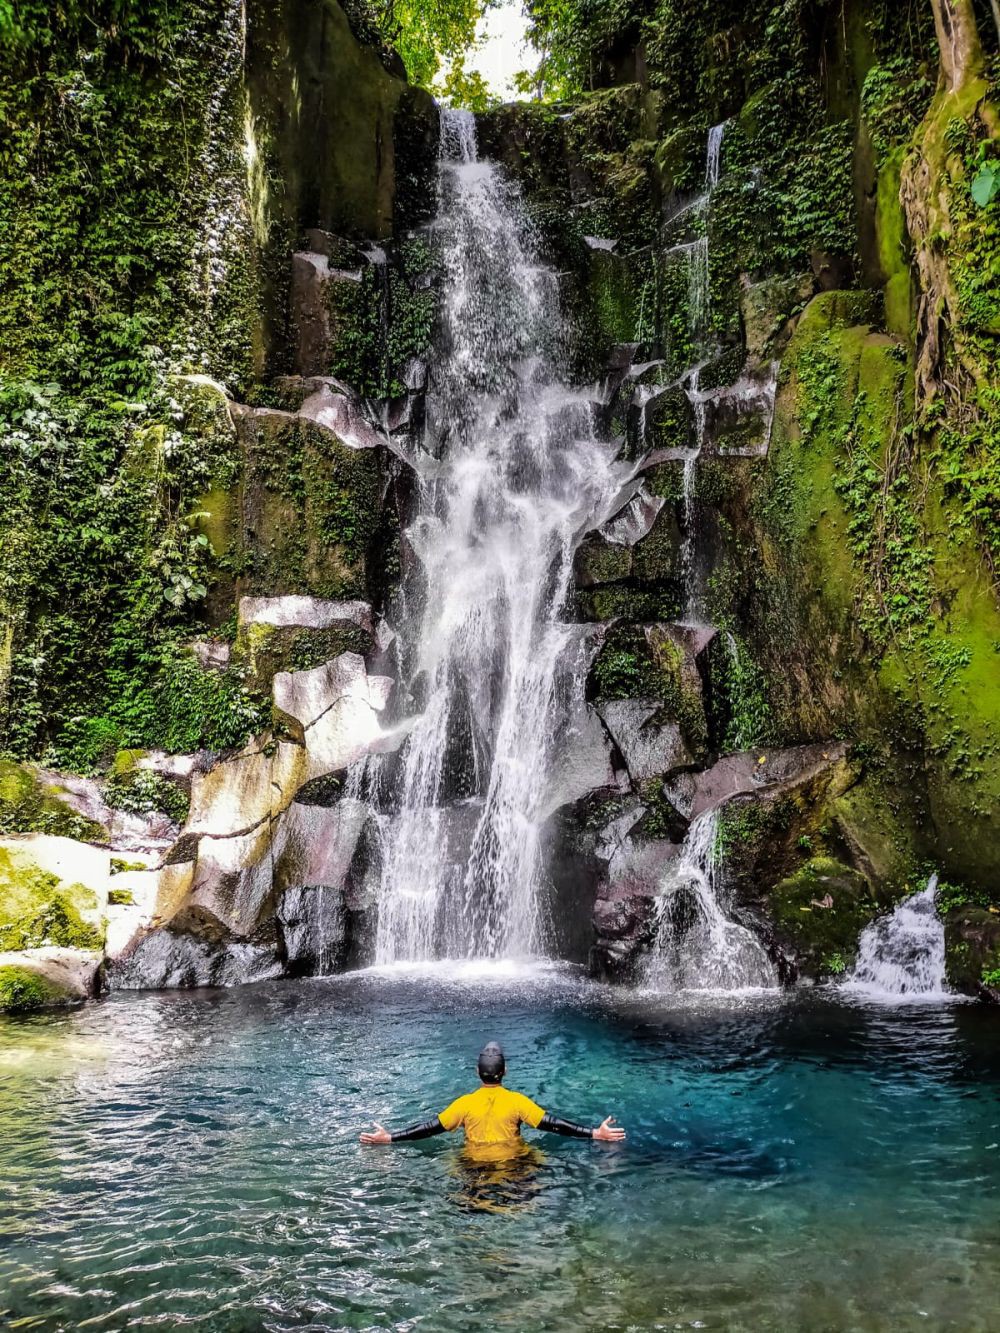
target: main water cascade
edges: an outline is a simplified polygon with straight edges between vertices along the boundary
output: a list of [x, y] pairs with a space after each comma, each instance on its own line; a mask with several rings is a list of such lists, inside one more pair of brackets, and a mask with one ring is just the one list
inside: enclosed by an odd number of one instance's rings
[[[445, 109], [442, 120], [439, 214], [435, 226], [444, 268], [443, 307], [429, 386], [424, 439], [415, 459], [419, 478], [418, 515], [405, 537], [420, 563], [423, 585], [411, 630], [415, 645], [408, 673], [416, 715], [383, 814], [376, 963], [449, 957], [528, 955], [545, 950], [541, 832], [550, 804], [556, 745], [579, 723], [590, 656], [586, 631], [560, 618], [571, 580], [573, 552], [583, 532], [602, 520], [632, 466], [615, 462], [616, 448], [596, 438], [589, 399], [567, 386], [557, 370], [562, 334], [557, 275], [539, 261], [518, 192], [493, 164], [479, 161], [472, 113]], [[383, 775], [371, 763], [365, 779], [371, 789]]]

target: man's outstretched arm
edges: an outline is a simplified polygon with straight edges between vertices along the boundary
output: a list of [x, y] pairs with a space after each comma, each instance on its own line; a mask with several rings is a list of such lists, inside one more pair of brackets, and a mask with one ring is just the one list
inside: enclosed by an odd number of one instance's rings
[[609, 1116], [596, 1128], [585, 1127], [564, 1119], [546, 1113], [536, 1126], [538, 1129], [570, 1137], [587, 1138], [611, 1142], [624, 1140], [626, 1136], [625, 1130], [614, 1125], [614, 1118]]
[[378, 1122], [374, 1122], [375, 1127], [374, 1132], [363, 1132], [360, 1136], [360, 1143], [367, 1145], [385, 1145], [397, 1142], [412, 1141], [430, 1137], [440, 1133], [447, 1132], [439, 1117], [435, 1117], [424, 1122], [416, 1123], [400, 1131], [390, 1132]]

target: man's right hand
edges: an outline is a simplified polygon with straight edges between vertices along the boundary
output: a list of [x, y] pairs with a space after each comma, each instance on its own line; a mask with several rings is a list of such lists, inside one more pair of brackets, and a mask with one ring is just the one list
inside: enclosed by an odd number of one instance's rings
[[594, 1129], [592, 1136], [595, 1140], [614, 1142], [625, 1140], [626, 1133], [623, 1128], [615, 1126], [614, 1117], [609, 1116], [602, 1122], [600, 1126]]
[[391, 1134], [378, 1122], [374, 1122], [374, 1132], [362, 1132], [360, 1136], [360, 1142], [365, 1145], [389, 1145], [392, 1141]]

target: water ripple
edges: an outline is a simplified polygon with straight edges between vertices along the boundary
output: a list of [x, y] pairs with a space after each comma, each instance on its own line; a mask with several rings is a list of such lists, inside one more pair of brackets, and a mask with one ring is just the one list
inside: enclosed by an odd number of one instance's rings
[[[993, 1016], [974, 1008], [885, 1010], [835, 1004], [823, 996], [790, 1000], [621, 996], [564, 971], [491, 979], [394, 971], [217, 993], [119, 996], [68, 1015], [0, 1024], [0, 1159], [5, 1205], [0, 1221], [0, 1324], [42, 1329], [201, 1328], [213, 1330], [423, 1328], [463, 1330], [485, 1318], [501, 1329], [707, 1327], [994, 1330], [1000, 1261], [1000, 1063]], [[374, 1116], [396, 1125], [432, 1112], [470, 1085], [476, 1050], [493, 1035], [507, 1046], [511, 1080], [555, 1112], [592, 1120], [610, 1111], [628, 1124], [629, 1142], [609, 1150], [541, 1135], [519, 1170], [474, 1171], [452, 1138], [391, 1150], [361, 1150], [355, 1133]]]

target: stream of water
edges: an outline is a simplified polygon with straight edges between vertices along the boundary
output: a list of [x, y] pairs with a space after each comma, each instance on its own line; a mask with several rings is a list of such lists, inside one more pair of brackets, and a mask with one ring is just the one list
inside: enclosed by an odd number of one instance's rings
[[578, 723], [589, 656], [581, 629], [562, 620], [576, 543], [611, 503], [630, 467], [615, 461], [616, 448], [596, 438], [590, 401], [564, 381], [559, 370], [562, 335], [557, 275], [540, 262], [517, 188], [491, 163], [478, 161], [472, 113], [444, 110], [439, 213], [434, 229], [443, 261], [442, 306], [427, 402], [427, 424], [416, 464], [421, 478], [418, 516], [406, 536], [419, 561], [423, 587], [407, 637], [414, 645], [408, 674], [416, 718], [384, 817], [376, 958], [380, 963], [448, 956], [522, 956], [544, 952], [545, 926], [539, 907], [542, 825], [551, 808], [550, 789], [556, 750]]
[[[607, 990], [564, 973], [498, 964], [388, 970], [206, 993], [122, 994], [78, 1011], [0, 1023], [0, 1326], [42, 1330], [203, 1329], [216, 1333], [390, 1329], [464, 1333], [483, 1324], [507, 1330], [645, 1330], [701, 1327], [735, 1333], [904, 1333], [913, 1330], [995, 1333], [1000, 1307], [1000, 1062], [994, 1014], [976, 1006], [845, 1006], [824, 995], [679, 1002]], [[510, 1082], [556, 1112], [593, 1122], [611, 1112], [628, 1127], [628, 1141], [610, 1147], [533, 1134], [531, 1152], [505, 1167], [466, 1160], [452, 1136], [409, 1147], [363, 1150], [355, 1137], [375, 1117], [395, 1127], [435, 1112], [473, 1083], [475, 1052], [493, 1036], [506, 1044]]]

